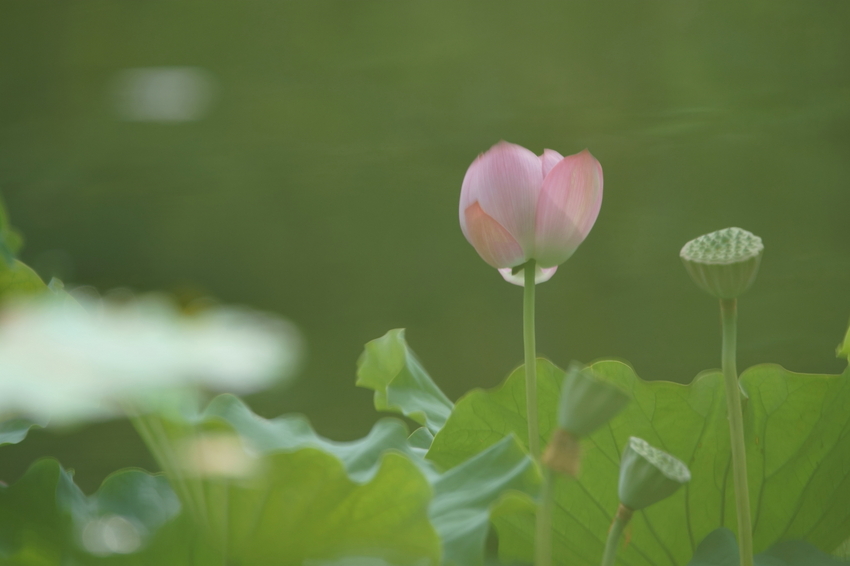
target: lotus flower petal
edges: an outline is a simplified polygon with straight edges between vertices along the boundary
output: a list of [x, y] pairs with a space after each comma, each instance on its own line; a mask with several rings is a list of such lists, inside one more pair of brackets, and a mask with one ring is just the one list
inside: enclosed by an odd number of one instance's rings
[[601, 164], [585, 149], [577, 154], [566, 157], [554, 166], [545, 178], [537, 205], [535, 258], [543, 268], [553, 266], [565, 262], [585, 238], [595, 222], [601, 206], [603, 181]]
[[524, 255], [522, 248], [513, 236], [498, 222], [486, 213], [477, 201], [464, 211], [464, 216], [466, 228], [465, 233], [467, 238], [485, 262], [496, 268], [508, 268], [522, 263]]
[[462, 185], [460, 207], [460, 223], [465, 236], [478, 250], [479, 246], [472, 241], [467, 210], [477, 202], [483, 211], [505, 229], [522, 248], [527, 256], [533, 251], [535, 240], [535, 219], [538, 196], [542, 188], [543, 176], [540, 158], [532, 152], [518, 145], [500, 142], [479, 157], [468, 169]]
[[549, 149], [545, 149], [543, 154], [538, 158], [541, 160], [543, 177], [545, 178], [554, 166], [564, 158], [559, 152]]

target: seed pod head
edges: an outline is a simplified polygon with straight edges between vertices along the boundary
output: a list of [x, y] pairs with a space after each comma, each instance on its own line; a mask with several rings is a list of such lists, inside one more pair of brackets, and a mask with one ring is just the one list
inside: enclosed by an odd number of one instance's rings
[[635, 511], [649, 506], [671, 495], [682, 485], [690, 480], [690, 472], [684, 463], [667, 453], [650, 445], [645, 440], [631, 436], [621, 457], [619, 483], [619, 497], [622, 504]]
[[558, 416], [558, 427], [580, 437], [588, 435], [619, 413], [628, 403], [630, 399], [626, 393], [617, 387], [600, 379], [591, 367], [585, 367], [573, 361], [564, 379], [561, 391]]
[[713, 296], [722, 299], [734, 299], [744, 293], [752, 284], [756, 277], [764, 248], [761, 238], [743, 229], [730, 227], [701, 236], [685, 244], [680, 253], [686, 269], [698, 286]]

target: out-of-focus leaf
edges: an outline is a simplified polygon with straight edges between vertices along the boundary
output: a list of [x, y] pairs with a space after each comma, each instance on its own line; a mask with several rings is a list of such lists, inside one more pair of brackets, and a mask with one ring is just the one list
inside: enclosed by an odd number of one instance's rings
[[707, 535], [697, 548], [688, 566], [740, 566], [739, 553], [739, 549], [734, 533], [726, 528], [718, 528]]
[[14, 418], [0, 422], [0, 446], [11, 444], [16, 444], [24, 440], [31, 429], [36, 426], [41, 427], [45, 427], [48, 421], [38, 422], [34, 422], [28, 419], [18, 418]]
[[110, 564], [121, 565], [164, 564], [221, 565], [223, 552], [242, 565], [300, 565], [309, 559], [333, 559], [345, 556], [376, 557], [395, 565], [438, 565], [441, 545], [427, 515], [432, 489], [417, 465], [397, 451], [383, 454], [370, 480], [362, 484], [351, 480], [339, 459], [318, 449], [306, 448], [291, 452], [278, 452], [263, 456], [263, 477], [229, 482], [216, 477], [196, 484], [208, 531], [193, 524], [186, 515], [173, 518], [180, 505], [163, 478], [128, 469], [109, 477], [95, 496], [85, 497], [55, 461], [39, 462], [14, 486], [0, 489], [0, 556], [2, 563], [24, 566], [74, 564]]
[[342, 557], [342, 558], [330, 560], [311, 560], [305, 561], [304, 566], [393, 566], [393, 565], [379, 558], [363, 557]]
[[[237, 397], [222, 395], [215, 399], [205, 412], [205, 419], [219, 419], [228, 423], [256, 449], [267, 454], [309, 446], [332, 454], [341, 461], [350, 477], [358, 481], [374, 481], [378, 464], [386, 451], [404, 454], [409, 461], [417, 466], [433, 490], [433, 499], [428, 510], [428, 516], [442, 543], [442, 564], [472, 566], [483, 564], [485, 544], [492, 504], [508, 490], [517, 490], [524, 493], [535, 493], [539, 484], [539, 472], [514, 437], [506, 437], [493, 446], [444, 474], [440, 474], [432, 464], [423, 458], [424, 450], [410, 444], [404, 424], [394, 419], [384, 419], [378, 422], [368, 436], [361, 440], [347, 443], [332, 442], [317, 436], [303, 417], [291, 416], [268, 420], [257, 417]], [[408, 499], [402, 492], [394, 488], [388, 491], [387, 506], [393, 507]], [[419, 429], [424, 442], [431, 443], [427, 429]], [[382, 527], [386, 533], [393, 533], [393, 525]], [[229, 523], [235, 524], [232, 516]]]
[[4, 267], [12, 265], [15, 261], [15, 257], [19, 250], [22, 244], [22, 238], [18, 232], [11, 227], [6, 210], [5, 205], [0, 198], [0, 264]]
[[17, 260], [13, 260], [10, 265], [0, 267], [0, 300], [6, 299], [12, 297], [40, 293], [46, 291], [47, 287], [35, 271], [25, 264]]
[[[39, 462], [14, 486], [0, 489], [0, 562], [24, 566], [74, 564], [133, 566], [156, 564], [220, 565], [224, 560], [246, 566], [321, 564], [482, 565], [492, 504], [507, 492], [535, 493], [539, 484], [539, 472], [515, 438], [509, 436], [444, 474], [424, 458], [424, 449], [410, 446], [406, 426], [396, 419], [382, 419], [364, 439], [342, 444], [319, 437], [302, 417], [292, 416], [267, 421], [255, 415], [238, 399], [226, 394], [215, 399], [203, 413], [173, 410], [167, 420], [150, 415], [144, 419], [171, 439], [160, 454], [172, 467], [175, 490], [183, 496], [185, 511], [175, 518], [180, 506], [164, 478], [129, 469], [110, 476], [95, 495], [86, 497], [55, 461]], [[212, 468], [186, 469], [196, 442], [237, 435], [250, 450], [242, 455], [253, 459], [252, 474], [226, 476], [233, 470], [230, 453], [212, 453]]]
[[[694, 474], [690, 484], [666, 500], [635, 514], [630, 543], [620, 553], [621, 563], [630, 566], [685, 563], [692, 555], [698, 542], [719, 526], [736, 527], [723, 382], [719, 372], [704, 373], [689, 385], [642, 381], [627, 364], [608, 360], [593, 365], [598, 374], [632, 394], [634, 401], [607, 425], [583, 441], [582, 473], [578, 481], [558, 481], [555, 488], [555, 560], [575, 564], [597, 564], [602, 554], [606, 533], [617, 507], [617, 487], [620, 452], [629, 436], [638, 436], [685, 461]], [[740, 380], [749, 397], [744, 414], [756, 551], [782, 540], [802, 539], [828, 552], [850, 535], [850, 476], [850, 373], [839, 376], [793, 374], [773, 365], [760, 365], [745, 371]], [[474, 391], [459, 401], [445, 426], [436, 436], [427, 457], [442, 466], [453, 467], [511, 432], [526, 442], [524, 372], [518, 368], [501, 387], [490, 392]], [[500, 536], [500, 555], [506, 559], [531, 560], [535, 507], [527, 496], [516, 495], [504, 498], [494, 510], [494, 521]], [[542, 359], [538, 364], [541, 437], [551, 434], [562, 371]]]
[[[442, 432], [436, 434], [427, 458], [443, 468], [450, 468], [459, 464], [508, 435], [515, 434], [526, 446], [528, 437], [525, 403], [525, 369], [521, 367], [514, 371], [502, 385], [492, 390], [476, 389], [468, 393], [458, 402]], [[549, 435], [556, 425], [557, 403], [564, 372], [545, 359], [537, 359], [538, 388], [538, 415], [541, 433], [541, 445], [545, 445]]]
[[[332, 455], [341, 461], [352, 480], [359, 482], [367, 482], [377, 473], [381, 455], [389, 449], [405, 454], [413, 460], [421, 460], [420, 452], [413, 450], [408, 441], [408, 431], [403, 423], [395, 419], [380, 419], [365, 438], [349, 442], [336, 442], [321, 437], [314, 431], [305, 417], [301, 415], [287, 415], [273, 419], [264, 419], [256, 415], [236, 396], [224, 394], [216, 397], [208, 406], [201, 417], [200, 427], [214, 427], [216, 422], [224, 422], [245, 439], [251, 448], [264, 454], [271, 454], [283, 451], [290, 452], [306, 448], [314, 448]], [[423, 473], [431, 474], [427, 469]]]
[[435, 435], [444, 424], [452, 410], [453, 404], [443, 393], [426, 372], [406, 343], [403, 328], [390, 331], [382, 337], [368, 342], [358, 361], [357, 381], [356, 385], [374, 390], [374, 405], [377, 410], [401, 413], [429, 429]]
[[423, 454], [429, 449], [434, 438], [434, 435], [425, 427], [420, 427], [413, 432], [408, 438], [409, 443], [413, 448], [417, 448], [424, 451]]
[[483, 564], [485, 543], [490, 523], [490, 514], [493, 504], [506, 493], [536, 493], [540, 482], [540, 473], [514, 436], [507, 436], [500, 441], [463, 463], [443, 474], [434, 482], [435, 496], [430, 512], [431, 519], [441, 538], [443, 546], [443, 566], [479, 566]]
[[0, 556], [2, 563], [17, 566], [58, 564], [63, 552], [70, 546], [73, 528], [72, 519], [59, 511], [57, 503], [57, 487], [67, 475], [55, 461], [43, 460], [33, 464], [23, 477], [11, 486], [0, 486]]
[[[211, 523], [222, 529], [222, 541], [226, 541], [226, 553], [234, 563], [259, 566], [270, 564], [299, 566], [307, 559], [332, 559], [345, 556], [365, 556], [383, 559], [393, 564], [438, 564], [440, 550], [438, 538], [429, 522], [427, 510], [431, 497], [431, 488], [420, 470], [405, 456], [391, 451], [382, 456], [372, 479], [360, 485], [349, 477], [342, 463], [332, 455], [316, 449], [306, 448], [294, 452], [269, 454], [262, 459], [267, 469], [259, 484], [250, 482], [246, 485], [229, 485], [225, 493], [216, 489], [215, 481], [207, 484], [207, 512]], [[226, 498], [226, 505], [217, 504]]]
[[139, 469], [127, 469], [112, 474], [105, 480], [96, 494], [90, 498], [90, 514], [94, 517], [117, 515], [128, 518], [148, 533], [153, 533], [179, 513], [181, 505], [170, 487], [166, 478], [161, 474], [152, 475]]
[[754, 557], [756, 566], [840, 566], [847, 563], [830, 556], [805, 541], [783, 541]]
[[174, 519], [179, 510], [179, 504], [162, 475], [153, 476], [138, 470], [127, 470], [110, 475], [96, 494], [87, 497], [76, 487], [70, 475], [54, 460], [41, 460], [33, 465], [19, 481], [8, 487], [0, 487], [0, 556], [4, 565], [31, 566], [69, 564], [92, 564], [100, 556], [140, 550], [147, 546], [153, 534]]
[[[227, 394], [215, 398], [205, 411], [193, 417], [191, 412], [173, 411], [167, 419], [154, 415], [141, 418], [140, 429], [145, 435], [159, 429], [165, 435], [155, 439], [161, 465], [166, 469], [190, 516], [198, 517], [218, 556], [219, 565], [224, 559], [245, 566], [273, 564], [299, 566], [307, 561], [335, 560], [342, 557], [374, 558], [400, 565], [410, 564], [437, 565], [440, 554], [440, 542], [427, 514], [433, 491], [426, 471], [418, 461], [422, 450], [412, 450], [407, 441], [408, 431], [401, 421], [386, 419], [376, 424], [368, 436], [355, 442], [332, 442], [317, 435], [303, 416], [293, 415], [267, 421], [251, 412], [238, 398]], [[213, 439], [228, 438], [238, 445], [218, 444], [225, 451], [215, 454], [215, 443], [209, 459], [194, 470], [188, 468], [191, 453]]]
[[[756, 566], [839, 566], [847, 563], [838, 560], [822, 552], [808, 543], [800, 541], [785, 541], [777, 544], [765, 551], [754, 556], [754, 562]], [[739, 550], [734, 533], [726, 528], [719, 528], [712, 532], [699, 544], [693, 557], [687, 566], [739, 566]]]

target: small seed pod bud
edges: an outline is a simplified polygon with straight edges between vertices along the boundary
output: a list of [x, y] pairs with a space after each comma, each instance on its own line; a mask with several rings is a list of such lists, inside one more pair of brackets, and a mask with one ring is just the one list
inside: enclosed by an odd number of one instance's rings
[[680, 253], [686, 269], [698, 286], [716, 298], [725, 299], [734, 299], [744, 293], [752, 284], [756, 277], [764, 247], [761, 238], [743, 229], [733, 227], [724, 229], [701, 236], [685, 244]]
[[642, 509], [670, 496], [682, 485], [690, 480], [690, 473], [686, 465], [678, 459], [659, 449], [652, 447], [645, 440], [631, 436], [621, 457], [619, 483], [619, 497], [622, 504], [635, 511]]
[[556, 428], [542, 458], [544, 465], [558, 472], [576, 477], [580, 466], [580, 437], [589, 434], [604, 424], [623, 409], [629, 401], [629, 396], [614, 385], [607, 383], [596, 377], [592, 369], [574, 362], [565, 376], [562, 387]]

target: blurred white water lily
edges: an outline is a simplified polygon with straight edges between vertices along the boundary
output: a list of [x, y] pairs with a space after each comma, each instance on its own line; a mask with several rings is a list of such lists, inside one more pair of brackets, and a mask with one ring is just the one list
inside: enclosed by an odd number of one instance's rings
[[10, 304], [0, 312], [0, 416], [15, 415], [61, 422], [107, 417], [119, 412], [124, 404], [154, 398], [163, 392], [200, 386], [246, 394], [267, 386], [275, 380], [291, 376], [297, 365], [301, 348], [301, 339], [295, 327], [286, 321], [270, 315], [234, 308], [211, 308], [194, 315], [182, 315], [171, 303], [161, 298], [148, 297], [124, 302], [83, 302], [83, 307], [72, 302], [47, 299]]

